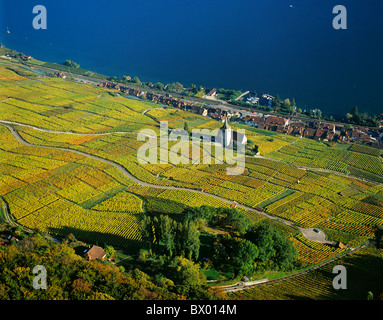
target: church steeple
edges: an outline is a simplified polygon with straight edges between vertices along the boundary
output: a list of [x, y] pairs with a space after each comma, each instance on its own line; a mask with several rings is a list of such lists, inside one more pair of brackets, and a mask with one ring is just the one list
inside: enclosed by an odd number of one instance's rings
[[221, 128], [222, 129], [231, 129], [230, 125], [228, 123], [228, 119], [227, 114], [225, 115], [224, 124]]
[[220, 128], [220, 137], [222, 137], [222, 144], [224, 147], [228, 147], [232, 142], [232, 137], [233, 135], [232, 130], [229, 124], [228, 123], [228, 118], [226, 113], [224, 121], [224, 125]]
[[233, 131], [229, 124], [228, 123], [228, 118], [226, 113], [224, 120], [224, 125], [220, 128], [216, 137], [215, 141], [221, 144], [225, 148], [230, 146], [234, 147], [234, 144], [238, 146], [238, 144], [242, 144], [243, 145], [247, 143], [247, 139], [244, 133], [236, 132], [238, 131]]

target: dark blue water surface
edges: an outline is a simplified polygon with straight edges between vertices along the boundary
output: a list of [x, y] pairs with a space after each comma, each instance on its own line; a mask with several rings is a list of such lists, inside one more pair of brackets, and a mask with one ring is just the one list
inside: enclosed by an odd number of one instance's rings
[[[294, 98], [301, 108], [319, 108], [326, 113], [344, 114], [357, 105], [360, 111], [374, 114], [383, 113], [383, 0], [229, 0], [136, 0], [93, 1], [85, 0], [51, 1], [41, 0], [0, 0], [0, 41], [7, 46], [41, 60], [60, 63], [68, 59], [78, 62], [83, 68], [109, 75], [125, 75], [138, 76], [142, 81], [181, 82], [186, 86], [192, 83], [209, 87], [250, 90], [260, 93], [278, 94], [283, 98]], [[333, 7], [339, 4], [347, 8], [348, 30], [336, 30], [332, 27]], [[39, 3], [47, 8], [47, 30], [34, 30], [32, 8]], [[6, 33], [7, 26], [12, 33]]]

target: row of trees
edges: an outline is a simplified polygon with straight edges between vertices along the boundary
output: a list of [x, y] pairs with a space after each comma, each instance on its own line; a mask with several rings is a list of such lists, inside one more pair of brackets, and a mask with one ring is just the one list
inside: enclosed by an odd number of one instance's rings
[[[178, 222], [165, 215], [151, 217], [147, 216], [142, 219], [140, 225], [142, 236], [149, 251], [172, 258], [182, 256], [195, 262], [208, 262], [217, 270], [222, 270], [235, 276], [248, 275], [260, 270], [289, 270], [297, 266], [296, 258], [298, 254], [292, 243], [268, 224], [264, 224], [256, 226], [252, 225], [250, 220], [239, 210], [231, 208], [216, 208], [208, 206], [186, 208], [182, 215], [182, 220]], [[216, 236], [211, 234], [207, 236], [213, 239], [210, 243], [204, 243], [204, 256], [200, 257], [201, 242], [200, 236], [206, 226], [221, 230]]]
[[282, 100], [281, 99], [278, 93], [273, 99], [272, 106], [276, 112], [280, 112], [292, 115], [296, 110], [296, 103], [294, 97], [291, 102], [289, 98]]
[[297, 108], [294, 98], [290, 103], [290, 99], [281, 100], [277, 94], [273, 101], [273, 107], [275, 111], [284, 113], [292, 115], [295, 112], [299, 114], [303, 114], [312, 118], [323, 120], [335, 121], [344, 122], [351, 124], [366, 126], [377, 127], [379, 126], [379, 121], [376, 115], [370, 115], [366, 113], [360, 114], [357, 106], [354, 106], [351, 111], [344, 116], [345, 117], [340, 116], [328, 115], [324, 114], [320, 109], [310, 109], [304, 110]]
[[[156, 249], [160, 252], [159, 248], [161, 248], [161, 252], [171, 257], [176, 256], [183, 256], [189, 259], [193, 259], [197, 260], [199, 256], [200, 241], [199, 238], [198, 224], [193, 221], [188, 221], [184, 223], [181, 223], [174, 220], [165, 215], [161, 215], [153, 217], [147, 216], [140, 221], [140, 228], [143, 240], [149, 249]], [[153, 248], [153, 244], [156, 246]]]
[[130, 76], [126, 76], [118, 77], [114, 76], [109, 78], [109, 80], [116, 82], [127, 84], [132, 84], [140, 86], [144, 88], [149, 88], [157, 90], [170, 92], [181, 93], [190, 96], [196, 94], [200, 90], [204, 89], [200, 86], [198, 87], [194, 84], [191, 85], [190, 88], [185, 88], [181, 83], [177, 82], [170, 83], [166, 85], [160, 82], [153, 83], [151, 82], [143, 82], [136, 76], [132, 78]]
[[373, 116], [369, 115], [366, 113], [360, 114], [357, 106], [354, 106], [351, 111], [351, 112], [346, 114], [345, 119], [346, 122], [352, 124], [366, 126], [378, 127], [379, 126], [379, 122], [378, 118], [374, 115]]

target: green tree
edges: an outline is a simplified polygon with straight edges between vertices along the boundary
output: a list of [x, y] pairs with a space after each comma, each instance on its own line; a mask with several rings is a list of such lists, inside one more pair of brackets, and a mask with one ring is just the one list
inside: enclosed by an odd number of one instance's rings
[[79, 64], [75, 62], [70, 60], [66, 60], [64, 63], [65, 66], [67, 66], [75, 68], [80, 68], [80, 65]]
[[183, 212], [184, 221], [186, 222], [187, 221], [199, 219], [205, 220], [209, 223], [212, 219], [212, 218], [216, 211], [216, 208], [205, 205], [204, 205], [200, 207], [190, 207], [186, 208]]
[[248, 229], [250, 225], [250, 221], [243, 213], [236, 209], [232, 208], [218, 208], [212, 219], [212, 224], [223, 228], [228, 229], [235, 231], [239, 233], [244, 233]]
[[151, 218], [149, 216], [145, 216], [140, 220], [139, 225], [139, 227], [142, 238], [143, 241], [150, 250], [154, 241], [153, 222]]
[[200, 271], [199, 266], [186, 258], [179, 256], [173, 259], [169, 266], [168, 271], [167, 269], [169, 279], [172, 279], [177, 286], [177, 291], [182, 294], [186, 294], [191, 291], [202, 286], [206, 282], [206, 278], [202, 272]]
[[243, 213], [238, 210], [234, 209], [229, 209], [231, 210], [226, 210], [227, 213], [226, 218], [227, 223], [240, 233], [244, 233], [250, 226], [250, 221]]
[[177, 251], [177, 255], [181, 255], [186, 257], [189, 259], [198, 259], [199, 255], [200, 243], [198, 225], [195, 221], [188, 221], [184, 223], [178, 223], [177, 226], [176, 245]]
[[355, 105], [352, 109], [351, 114], [354, 118], [355, 117], [359, 116], [359, 113], [357, 105], [356, 107]]
[[167, 216], [165, 215], [161, 215], [158, 219], [158, 225], [155, 227], [159, 229], [159, 239], [163, 244], [165, 248], [166, 252], [169, 256], [172, 256], [174, 252], [175, 246], [175, 234], [176, 222]]
[[259, 248], [259, 256], [258, 260], [260, 265], [264, 268], [268, 269], [289, 270], [293, 268], [298, 254], [296, 249], [291, 242], [273, 228], [267, 224], [263, 224], [251, 229], [244, 237], [254, 243]]
[[154, 85], [156, 89], [163, 91], [165, 86], [160, 82], [158, 82]]
[[251, 274], [255, 271], [256, 264], [255, 263], [256, 257], [257, 259], [259, 255], [259, 251], [257, 246], [250, 241], [246, 240], [236, 241], [233, 252], [231, 257], [233, 262], [238, 269], [237, 273], [242, 275]]
[[183, 85], [181, 83], [177, 82], [173, 83], [172, 83], [167, 86], [166, 90], [169, 91], [178, 92], [184, 89]]
[[250, 241], [245, 239], [237, 238], [232, 238], [228, 236], [220, 236], [217, 240], [215, 247], [215, 252], [213, 257], [215, 268], [223, 269], [229, 272], [233, 272], [234, 274], [239, 275], [251, 274], [255, 271], [256, 265], [255, 261], [259, 255], [259, 251], [256, 245]]
[[315, 114], [314, 115], [314, 110], [310, 109], [309, 111], [309, 115], [312, 119], [313, 118]]
[[367, 295], [367, 300], [374, 300], [374, 296], [372, 292], [370, 290]]
[[278, 109], [281, 107], [281, 100], [278, 93], [277, 95], [276, 93], [276, 95], [273, 100], [272, 102], [272, 106]]
[[190, 89], [195, 95], [198, 91], [198, 89], [196, 85], [195, 84], [191, 84]]
[[141, 85], [141, 83], [140, 79], [136, 76], [132, 78], [131, 82], [136, 84]]
[[115, 250], [112, 246], [108, 245], [104, 248], [104, 249], [106, 253], [107, 258], [109, 258], [109, 259], [113, 257], [115, 254]]
[[362, 116], [360, 114], [358, 110], [358, 108], [359, 107], [355, 106], [352, 108], [351, 115], [352, 115], [351, 122], [355, 124], [361, 124], [362, 120]]
[[184, 122], [184, 130], [188, 133], [189, 137], [192, 133], [192, 132], [189, 127], [188, 122]]
[[246, 238], [254, 243], [258, 247], [259, 251], [259, 259], [260, 263], [265, 264], [270, 264], [275, 256], [276, 252], [274, 246], [273, 247], [274, 241], [273, 239], [274, 235], [274, 230], [267, 226], [259, 226], [246, 234]]
[[290, 105], [291, 107], [291, 102], [289, 98], [286, 98], [283, 102], [285, 106], [289, 107]]

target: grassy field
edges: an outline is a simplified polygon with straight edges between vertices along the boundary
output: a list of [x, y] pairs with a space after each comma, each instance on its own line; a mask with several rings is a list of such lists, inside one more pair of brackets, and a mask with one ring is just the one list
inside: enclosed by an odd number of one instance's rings
[[[38, 147], [27, 147], [17, 141], [6, 127], [0, 125], [0, 194], [8, 203], [13, 219], [18, 223], [29, 228], [35, 228], [61, 235], [73, 233], [80, 239], [95, 243], [107, 243], [136, 250], [140, 247], [139, 219], [147, 210], [179, 215], [185, 207], [207, 205], [227, 208], [232, 200], [254, 209], [260, 205], [266, 213], [292, 222], [298, 226], [308, 228], [318, 227], [325, 230], [331, 240], [355, 246], [374, 236], [377, 227], [383, 225], [383, 188], [382, 181], [383, 171], [381, 157], [373, 148], [349, 145], [329, 146], [323, 143], [232, 124], [237, 128], [245, 128], [248, 139], [258, 146], [261, 155], [268, 158], [247, 157], [245, 173], [230, 177], [225, 173], [228, 165], [214, 164], [139, 164], [136, 151], [144, 143], [137, 140], [137, 131], [146, 128], [159, 132], [159, 121], [169, 121], [169, 128], [183, 128], [186, 121], [190, 128], [218, 129], [222, 123], [195, 114], [171, 108], [159, 109], [159, 105], [109, 94], [110, 90], [87, 84], [80, 84], [67, 80], [17, 72], [19, 65], [0, 61], [0, 120], [16, 122], [24, 125], [12, 125], [24, 140]], [[299, 259], [306, 265], [318, 263], [341, 252], [324, 245], [315, 245], [291, 231], [290, 237], [300, 254]], [[132, 181], [112, 165], [67, 151], [41, 148], [37, 146], [50, 146], [82, 151], [121, 165], [137, 179], [155, 185], [205, 190], [203, 195], [184, 190], [168, 190], [142, 186]], [[265, 218], [260, 215], [246, 210], [246, 214], [255, 224]], [[230, 200], [226, 202], [209, 196], [209, 193]], [[154, 108], [146, 113], [142, 111]]]

